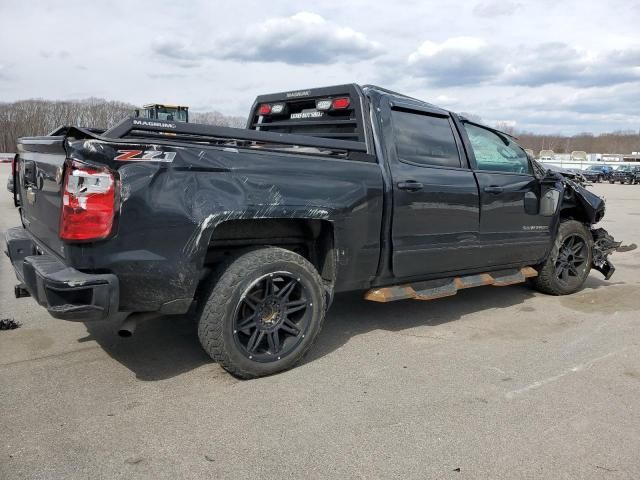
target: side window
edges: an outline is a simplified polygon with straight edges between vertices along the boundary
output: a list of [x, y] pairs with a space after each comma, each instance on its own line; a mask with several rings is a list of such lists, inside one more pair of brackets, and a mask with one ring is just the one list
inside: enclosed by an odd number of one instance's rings
[[490, 171], [516, 173], [531, 173], [531, 169], [529, 160], [524, 150], [517, 144], [507, 139], [507, 144], [502, 137], [491, 131], [473, 124], [465, 123], [465, 128], [469, 138], [476, 159], [477, 169]]
[[392, 111], [392, 120], [397, 154], [399, 160], [425, 166], [461, 167], [460, 158], [454, 135], [448, 118], [437, 117], [419, 113], [412, 113], [402, 110], [393, 110]]

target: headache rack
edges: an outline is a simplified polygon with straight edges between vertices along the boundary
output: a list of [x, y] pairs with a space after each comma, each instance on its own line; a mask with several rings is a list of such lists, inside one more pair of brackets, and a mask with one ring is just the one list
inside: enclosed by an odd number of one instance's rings
[[[115, 139], [138, 139], [147, 140], [152, 139], [165, 142], [184, 142], [238, 148], [243, 148], [292, 152], [303, 154], [322, 154], [363, 161], [375, 161], [372, 155], [367, 154], [367, 148], [364, 142], [281, 133], [199, 124], [161, 121], [133, 118], [127, 118], [100, 135], [81, 128], [75, 128], [84, 133], [104, 140]], [[72, 127], [61, 127], [54, 131], [57, 135], [66, 134]]]
[[[247, 124], [248, 129], [270, 132], [285, 133], [323, 138], [336, 139], [360, 142], [365, 142], [367, 136], [364, 123], [363, 98], [361, 88], [355, 84], [340, 85], [261, 95], [257, 97], [252, 107]], [[320, 109], [317, 102], [330, 102], [337, 99], [345, 100], [346, 104], [339, 108], [328, 107]], [[277, 106], [279, 110], [268, 111], [270, 106]], [[267, 107], [267, 114], [261, 114], [262, 107]]]

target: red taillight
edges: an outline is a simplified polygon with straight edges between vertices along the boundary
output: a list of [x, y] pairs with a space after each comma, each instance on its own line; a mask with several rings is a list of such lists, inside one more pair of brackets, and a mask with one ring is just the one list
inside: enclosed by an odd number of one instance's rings
[[113, 173], [106, 169], [95, 168], [74, 162], [66, 168], [63, 190], [63, 200], [60, 221], [59, 235], [61, 239], [78, 241], [103, 239], [111, 233], [115, 212], [115, 179]]
[[339, 97], [341, 98], [337, 98], [333, 99], [332, 106], [333, 109], [345, 109], [349, 107], [350, 103], [350, 99], [347, 97]]
[[16, 158], [17, 160], [17, 155], [13, 157], [12, 162], [12, 177], [15, 178], [16, 173], [17, 163]]
[[258, 111], [259, 113], [259, 115], [268, 115], [271, 111], [271, 105], [267, 104], [261, 104]]

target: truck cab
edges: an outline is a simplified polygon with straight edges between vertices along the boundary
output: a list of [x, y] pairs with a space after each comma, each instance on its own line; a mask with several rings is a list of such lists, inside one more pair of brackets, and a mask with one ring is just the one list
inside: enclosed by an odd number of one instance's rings
[[[274, 94], [258, 97], [251, 111], [248, 128], [366, 142], [382, 168], [389, 186], [386, 195], [385, 217], [389, 220], [382, 233], [387, 237], [381, 258], [378, 282], [401, 281], [420, 279], [485, 268], [538, 263], [548, 248], [555, 226], [553, 216], [539, 210], [535, 204], [546, 193], [524, 149], [509, 135], [476, 123], [428, 103], [375, 86], [365, 86], [360, 90], [352, 85]], [[376, 112], [372, 122], [368, 122], [369, 112]]]

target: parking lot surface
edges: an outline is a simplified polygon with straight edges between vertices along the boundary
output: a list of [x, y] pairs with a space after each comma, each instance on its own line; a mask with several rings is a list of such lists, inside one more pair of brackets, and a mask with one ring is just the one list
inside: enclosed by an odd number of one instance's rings
[[[5, 255], [0, 260], [0, 318], [12, 318], [23, 324], [20, 329], [0, 331], [0, 479], [88, 479], [297, 478], [375, 479], [477, 478], [621, 479], [640, 478], [640, 256], [637, 250], [612, 256], [617, 272], [609, 283], [593, 271], [584, 290], [569, 297], [548, 297], [524, 286], [479, 288], [461, 291], [457, 296], [430, 302], [406, 301], [384, 304], [365, 302], [360, 292], [338, 296], [316, 345], [300, 367], [274, 377], [238, 382], [213, 363], [199, 346], [194, 325], [186, 318], [161, 318], [140, 324], [133, 338], [123, 340], [115, 335], [117, 325], [72, 323], [53, 319], [31, 299], [14, 299], [15, 276]], [[640, 241], [640, 186], [599, 184], [591, 188], [609, 200], [603, 226], [626, 244]], [[0, 231], [20, 223], [5, 186], [9, 166], [0, 164]]]

